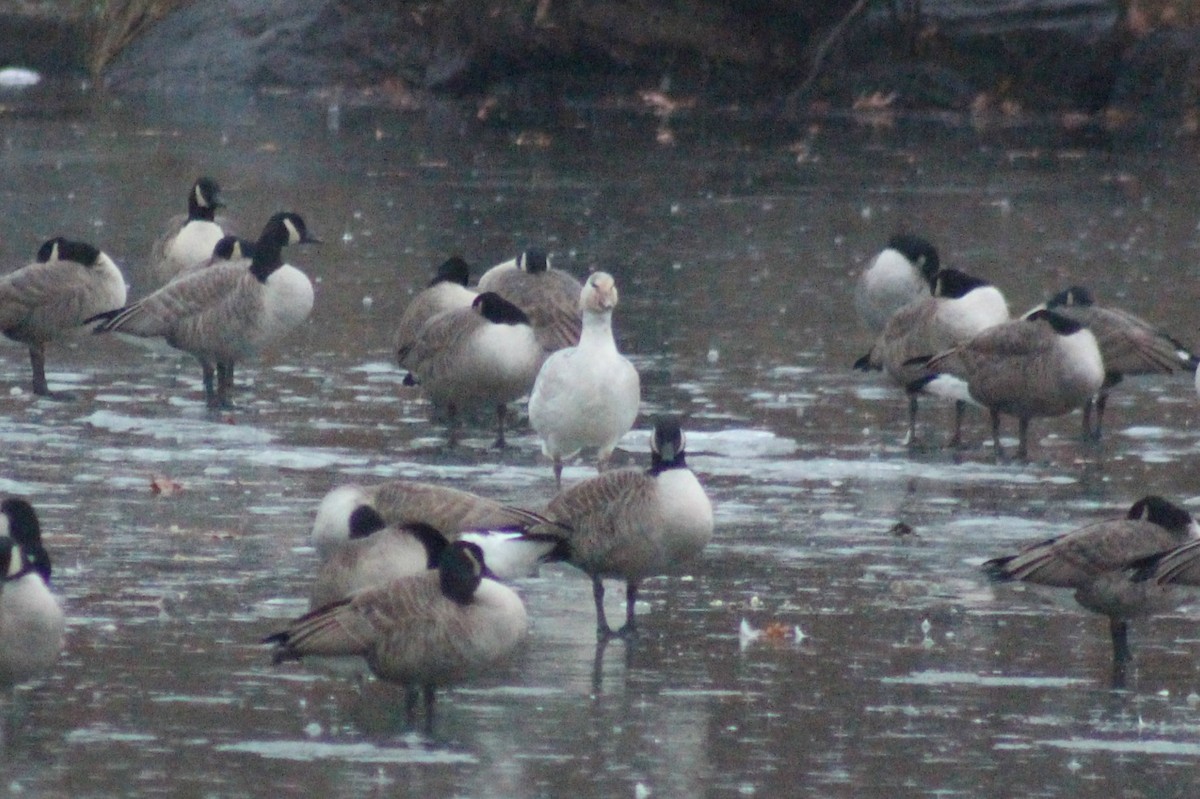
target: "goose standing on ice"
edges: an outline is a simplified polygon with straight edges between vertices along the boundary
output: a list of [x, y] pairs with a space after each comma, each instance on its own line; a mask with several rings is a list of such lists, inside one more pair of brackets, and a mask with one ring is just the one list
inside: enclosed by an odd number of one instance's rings
[[[592, 580], [599, 639], [635, 633], [635, 606], [641, 581], [652, 576], [677, 573], [693, 564], [713, 535], [713, 507], [700, 483], [685, 462], [685, 437], [676, 417], [664, 417], [657, 419], [651, 439], [651, 465], [648, 470], [624, 469], [608, 471], [572, 486], [558, 494], [548, 506], [547, 516], [566, 527], [560, 543], [546, 559], [563, 560], [584, 571]], [[623, 579], [626, 583], [626, 610], [624, 626], [614, 634], [605, 617], [603, 578]]]
[[108, 256], [92, 245], [59, 237], [47, 241], [41, 245], [33, 262], [0, 278], [0, 330], [10, 339], [28, 345], [32, 371], [32, 387], [34, 395], [66, 399], [71, 395], [50, 393], [45, 374], [45, 345], [75, 331], [94, 315], [122, 307], [126, 300], [126, 285], [122, 273]]
[[65, 619], [61, 606], [49, 589], [51, 562], [42, 542], [39, 522], [33, 507], [24, 499], [10, 498], [0, 503], [0, 685], [9, 686], [21, 683], [38, 676], [56, 661], [63, 646]]
[[491, 578], [482, 552], [476, 545], [462, 541], [451, 544], [440, 556], [438, 569], [399, 579], [380, 587], [364, 590], [299, 617], [289, 627], [262, 640], [275, 646], [273, 663], [313, 656], [363, 657], [377, 677], [405, 686], [409, 719], [414, 720], [419, 691], [424, 690], [427, 730], [432, 727], [436, 688], [464, 681], [510, 657], [528, 636], [528, 618], [522, 601], [513, 590]]
[[223, 207], [218, 184], [211, 177], [200, 177], [192, 186], [188, 196], [188, 208], [186, 216], [176, 216], [171, 219], [164, 234], [155, 242], [151, 255], [151, 267], [160, 284], [170, 281], [180, 274], [203, 265], [213, 254], [214, 248], [225, 233], [221, 224], [216, 221], [215, 215], [218, 208]]
[[[1109, 392], [1128, 375], [1167, 374], [1179, 371], [1195, 372], [1200, 361], [1186, 346], [1141, 318], [1123, 309], [1096, 305], [1089, 289], [1081, 286], [1073, 286], [1055, 295], [1040, 308], [1048, 309], [1088, 327], [1096, 337], [1105, 366], [1105, 380], [1096, 397], [1085, 405], [1083, 417], [1083, 433], [1085, 437], [1097, 440], [1101, 437], [1103, 420]], [[1093, 405], [1095, 411], [1094, 426], [1092, 422]]]
[[194, 355], [202, 365], [206, 403], [211, 408], [230, 407], [235, 364], [274, 342], [306, 320], [313, 308], [313, 287], [309, 278], [300, 270], [282, 261], [282, 248], [288, 244], [320, 243], [309, 234], [300, 215], [281, 211], [270, 218], [253, 248], [253, 257], [214, 264], [209, 268], [184, 274], [133, 305], [93, 317], [88, 321], [100, 321], [94, 332], [120, 332], [142, 337], [164, 337], [171, 346]]
[[930, 296], [940, 265], [939, 256], [933, 245], [921, 237], [905, 234], [898, 234], [889, 240], [885, 249], [878, 253], [861, 275], [856, 285], [855, 306], [860, 319], [871, 333], [878, 335], [895, 312], [910, 303]]
[[394, 352], [400, 369], [409, 369], [409, 355], [417, 340], [423, 327], [435, 316], [445, 311], [469, 307], [478, 293], [468, 287], [470, 267], [461, 257], [453, 256], [441, 264], [429, 286], [420, 292], [409, 302], [401, 316], [394, 337]]
[[[894, 313], [884, 327], [870, 352], [855, 363], [855, 369], [883, 369], [894, 383], [906, 389], [909, 404], [908, 427], [904, 443], [909, 444], [915, 441], [918, 393], [908, 388], [926, 374], [922, 363], [915, 363], [914, 359], [925, 358], [967, 341], [981, 331], [1009, 320], [1009, 310], [1003, 294], [993, 284], [955, 269], [943, 269], [938, 274], [932, 295], [909, 304]], [[955, 424], [951, 447], [961, 443], [961, 426], [966, 403], [959, 400], [956, 404]]]
[[1027, 546], [1017, 554], [988, 560], [981, 568], [995, 581], [1018, 581], [1042, 586], [1074, 589], [1074, 599], [1086, 609], [1109, 618], [1113, 652], [1113, 678], [1117, 686], [1123, 683], [1126, 664], [1131, 658], [1128, 637], [1128, 621], [1167, 611], [1180, 604], [1186, 595], [1153, 578], [1153, 562], [1184, 546], [1200, 543], [1197, 526], [1187, 511], [1158, 496], [1148, 496], [1136, 501], [1124, 518], [1098, 522], [1057, 537]]
[[560, 489], [563, 461], [586, 447], [598, 447], [598, 468], [603, 468], [621, 437], [631, 429], [636, 419], [640, 402], [640, 381], [636, 368], [617, 350], [612, 331], [612, 315], [618, 301], [618, 293], [612, 276], [602, 271], [590, 274], [578, 299], [584, 321], [579, 345], [552, 352], [540, 369], [529, 400], [529, 421], [542, 439], [543, 453], [552, 459], [556, 483]]
[[551, 267], [549, 256], [541, 250], [529, 249], [516, 258], [491, 268], [481, 277], [477, 288], [481, 292], [495, 292], [522, 310], [528, 317], [540, 343], [549, 353], [579, 343], [582, 327], [579, 299], [582, 287], [578, 280], [564, 271]]
[[913, 392], [923, 391], [986, 407], [991, 413], [994, 446], [997, 459], [1004, 458], [1000, 441], [1000, 414], [1016, 416], [1019, 424], [1018, 460], [1027, 460], [1029, 423], [1032, 418], [1058, 416], [1083, 407], [1102, 387], [1105, 377], [1105, 366], [1095, 337], [1089, 329], [1053, 311], [1039, 310], [1026, 317], [987, 329], [965, 343], [925, 361], [923, 366], [929, 374], [914, 381], [908, 389]]
[[451, 441], [456, 434], [459, 414], [471, 408], [488, 407], [495, 409], [497, 425], [496, 447], [505, 447], [504, 429], [508, 403], [528, 394], [547, 353], [538, 342], [524, 312], [494, 292], [485, 292], [478, 295], [469, 307], [446, 311], [431, 319], [423, 328], [409, 355], [408, 361], [414, 381], [421, 386], [434, 406], [445, 409], [451, 425]]

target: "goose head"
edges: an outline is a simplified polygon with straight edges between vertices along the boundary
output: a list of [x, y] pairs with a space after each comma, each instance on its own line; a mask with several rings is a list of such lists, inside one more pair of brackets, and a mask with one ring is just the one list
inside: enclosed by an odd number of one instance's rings
[[429, 285], [433, 286], [442, 283], [452, 283], [466, 287], [469, 281], [470, 267], [462, 257], [455, 255], [448, 259], [439, 266], [434, 278]]
[[650, 439], [651, 451], [651, 473], [656, 473], [673, 468], [686, 468], [686, 437], [676, 416], [661, 416], [656, 419], [654, 429]]
[[1089, 289], [1082, 286], [1072, 286], [1056, 294], [1047, 301], [1044, 307], [1051, 309], [1059, 307], [1085, 307], [1094, 305], [1094, 299]]
[[580, 297], [580, 307], [583, 312], [599, 313], [601, 314], [610, 312], [616, 307], [618, 300], [618, 293], [613, 277], [605, 272], [595, 272], [589, 276]]
[[932, 287], [940, 268], [940, 260], [937, 250], [928, 240], [916, 235], [901, 233], [891, 237], [886, 246], [901, 253], [922, 274]]
[[470, 604], [478, 587], [487, 573], [482, 549], [474, 543], [459, 541], [448, 546], [440, 556], [438, 563], [440, 587], [444, 596], [460, 605]]
[[517, 268], [531, 274], [545, 272], [549, 269], [550, 263], [550, 258], [543, 250], [531, 248], [522, 252], [517, 259]]
[[471, 306], [474, 310], [486, 319], [494, 324], [519, 325], [529, 325], [530, 321], [527, 315], [515, 305], [494, 292], [484, 292], [474, 299]]
[[214, 221], [216, 209], [225, 205], [220, 199], [220, 188], [216, 181], [209, 177], [201, 177], [195, 182], [189, 195], [188, 208], [188, 220], [197, 220]]
[[50, 558], [42, 543], [39, 520], [32, 506], [28, 501], [18, 498], [9, 498], [0, 503], [0, 538], [8, 538], [21, 548], [22, 567], [37, 571], [48, 583], [52, 572]]
[[213, 254], [214, 259], [230, 261], [231, 260], [240, 260], [253, 257], [254, 251], [254, 243], [233, 235], [228, 235], [221, 238], [214, 247]]
[[1149, 495], [1137, 501], [1130, 509], [1126, 517], [1131, 521], [1136, 520], [1146, 521], [1175, 532], [1189, 531], [1191, 537], [1200, 537], [1200, 531], [1189, 512], [1181, 507], [1157, 495]]
[[54, 261], [71, 261], [86, 267], [95, 266], [99, 261], [102, 253], [98, 248], [86, 243], [68, 240], [62, 237], [57, 237], [48, 240], [42, 244], [37, 253], [36, 258], [37, 263], [48, 263]]

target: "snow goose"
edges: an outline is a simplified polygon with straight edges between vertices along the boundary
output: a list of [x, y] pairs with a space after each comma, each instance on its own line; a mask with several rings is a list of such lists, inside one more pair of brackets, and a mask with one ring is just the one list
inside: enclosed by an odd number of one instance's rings
[[[565, 527], [560, 544], [549, 554], [548, 560], [563, 560], [579, 568], [592, 579], [598, 635], [601, 639], [635, 632], [635, 604], [641, 582], [648, 577], [679, 572], [694, 563], [713, 534], [713, 508], [703, 488], [686, 463], [685, 437], [677, 418], [665, 417], [657, 419], [651, 439], [651, 468], [610, 470], [570, 487], [558, 494], [548, 506], [547, 515]], [[606, 620], [604, 601], [603, 577], [626, 581], [626, 615], [624, 627], [614, 633]]]
[[516, 258], [491, 268], [480, 279], [478, 286], [480, 292], [494, 291], [526, 313], [541, 345], [549, 352], [578, 344], [582, 327], [579, 299], [582, 287], [578, 280], [564, 271], [551, 267], [549, 256], [541, 250], [529, 249]]
[[313, 284], [303, 272], [283, 261], [282, 250], [285, 245], [320, 242], [309, 234], [300, 215], [281, 211], [270, 218], [253, 248], [252, 258], [232, 260], [182, 275], [133, 305], [93, 317], [88, 321], [100, 321], [94, 332], [120, 332], [142, 337], [164, 337], [171, 346], [194, 355], [202, 365], [206, 403], [211, 408], [230, 407], [235, 364], [274, 342], [306, 320], [313, 308]]
[[579, 302], [583, 317], [583, 329], [579, 345], [552, 352], [540, 369], [529, 400], [530, 423], [542, 439], [543, 454], [552, 459], [556, 483], [560, 489], [563, 460], [576, 454], [584, 447], [598, 447], [598, 465], [603, 468], [621, 437], [632, 428], [637, 416], [640, 400], [640, 382], [636, 368], [617, 350], [612, 331], [612, 314], [619, 298], [614, 279], [608, 273], [597, 272], [590, 275], [583, 288]]
[[32, 370], [32, 387], [35, 395], [56, 398], [70, 398], [65, 394], [51, 394], [45, 376], [45, 345], [75, 331], [94, 315], [120, 307], [126, 302], [126, 285], [122, 273], [108, 256], [92, 245], [58, 237], [41, 244], [33, 262], [0, 278], [0, 330], [10, 339], [28, 345]]
[[[1085, 406], [1083, 418], [1083, 435], [1096, 440], [1101, 437], [1103, 418], [1109, 392], [1128, 375], [1165, 374], [1181, 371], [1195, 372], [1200, 359], [1181, 343], [1145, 320], [1127, 311], [1117, 308], [1097, 305], [1087, 287], [1073, 286], [1055, 295], [1043, 305], [1031, 310], [1030, 314], [1043, 308], [1052, 310], [1089, 328], [1095, 336], [1105, 365], [1105, 381], [1096, 397]], [[1093, 405], [1095, 410], [1094, 426], [1092, 422]]]
[[383, 586], [364, 590], [306, 614], [281, 631], [264, 638], [263, 643], [275, 644], [273, 660], [276, 664], [309, 656], [363, 656], [375, 676], [405, 686], [410, 721], [414, 716], [420, 689], [424, 691], [427, 728], [432, 726], [435, 691], [439, 687], [462, 682], [510, 657], [527, 637], [528, 621], [523, 602], [513, 590], [490, 578], [483, 553], [475, 544], [459, 541], [448, 546], [440, 557], [438, 569], [393, 581]]
[[535, 337], [527, 316], [516, 306], [492, 291], [477, 296], [469, 307], [445, 311], [427, 322], [410, 352], [408, 362], [413, 377], [436, 407], [446, 409], [454, 436], [460, 412], [471, 408], [486, 407], [495, 408], [497, 423], [496, 447], [505, 447], [504, 428], [507, 403], [517, 399], [530, 391], [546, 353]]
[[914, 381], [909, 390], [936, 394], [987, 407], [991, 414], [994, 446], [997, 459], [1004, 458], [1000, 441], [1000, 416], [1005, 414], [1017, 417], [1019, 425], [1018, 460], [1028, 458], [1028, 429], [1031, 418], [1059, 416], [1082, 407], [1100, 390], [1105, 378], [1105, 367], [1095, 336], [1086, 327], [1053, 311], [1041, 310], [1021, 319], [1014, 320], [985, 330], [967, 342], [927, 360], [923, 366], [930, 374]]
[[[914, 363], [913, 359], [927, 357], [969, 340], [979, 332], [1009, 319], [1008, 305], [999, 289], [986, 281], [954, 269], [943, 269], [938, 274], [932, 295], [909, 304], [895, 312], [884, 327], [871, 351], [856, 362], [855, 367], [861, 369], [883, 369], [896, 385], [907, 388], [925, 373], [920, 363]], [[908, 427], [904, 442], [914, 442], [919, 393], [907, 390], [909, 406]], [[959, 401], [956, 405], [955, 425], [951, 446], [957, 446], [961, 440], [961, 426], [964, 404]]]
[[860, 276], [855, 289], [855, 306], [861, 322], [874, 334], [878, 335], [895, 312], [909, 303], [929, 297], [940, 266], [938, 254], [933, 245], [921, 237], [905, 234], [898, 234], [889, 240], [884, 250], [880, 251]]
[[24, 499], [10, 498], [0, 503], [0, 685], [11, 686], [38, 676], [55, 662], [63, 646], [65, 619], [61, 606], [49, 589], [51, 570], [50, 558], [42, 543], [38, 518], [32, 506]]
[[187, 214], [174, 217], [169, 221], [165, 232], [154, 244], [151, 255], [152, 270], [161, 284], [208, 261], [217, 243], [225, 234], [222, 225], [215, 220], [216, 210], [223, 206], [220, 197], [220, 189], [216, 181], [209, 177], [199, 177], [192, 186], [188, 195]]
[[1016, 554], [988, 560], [981, 567], [995, 581], [1017, 581], [1043, 586], [1074, 589], [1074, 599], [1086, 609], [1109, 618], [1113, 650], [1114, 680], [1120, 682], [1131, 655], [1128, 643], [1128, 620], [1163, 612], [1181, 604], [1184, 594], [1141, 574], [1147, 563], [1190, 542], [1197, 542], [1198, 528], [1188, 512], [1161, 497], [1151, 495], [1136, 501], [1123, 518], [1098, 522], [1057, 537], [1029, 545]]

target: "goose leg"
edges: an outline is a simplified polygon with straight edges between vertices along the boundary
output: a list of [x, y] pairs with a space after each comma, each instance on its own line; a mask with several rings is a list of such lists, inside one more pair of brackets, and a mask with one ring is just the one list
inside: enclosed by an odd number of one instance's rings
[[414, 726], [416, 722], [416, 714], [419, 697], [419, 688], [416, 684], [405, 685], [405, 721], [408, 726]]
[[436, 696], [434, 684], [426, 684], [424, 688], [425, 710], [425, 726], [424, 730], [427, 735], [432, 735], [434, 724], [434, 716]]
[[1096, 408], [1095, 425], [1090, 436], [1092, 440], [1099, 441], [1101, 437], [1103, 420], [1107, 402], [1107, 391], [1102, 390], [1096, 398]]
[[635, 634], [637, 630], [635, 618], [635, 608], [639, 587], [637, 582], [629, 581], [626, 587], [626, 620], [624, 626], [616, 633], [621, 636], [629, 636]]
[[995, 458], [999, 461], [1004, 459], [1004, 453], [1000, 438], [1000, 415], [996, 410], [991, 410], [992, 433], [994, 445]]
[[38, 396], [49, 396], [50, 393], [45, 375], [44, 345], [39, 343], [30, 345], [29, 349], [32, 372], [33, 393]]
[[563, 469], [563, 464], [561, 456], [555, 454], [553, 461], [553, 468], [557, 489], [561, 490], [562, 486], [562, 482], [561, 477]]
[[1089, 397], [1083, 408], [1082, 419], [1082, 438], [1086, 441], [1099, 437], [1094, 431], [1092, 423], [1093, 409], [1096, 408], [1096, 397]]
[[1019, 441], [1017, 455], [1017, 459], [1023, 462], [1028, 460], [1028, 449], [1029, 419], [1022, 416], [1019, 420]]
[[597, 618], [597, 638], [604, 639], [614, 634], [607, 621], [604, 608], [604, 597], [605, 591], [602, 580], [599, 576], [592, 576], [593, 588], [593, 595]]
[[493, 445], [494, 449], [502, 449], [506, 447], [505, 434], [504, 430], [505, 426], [506, 409], [506, 405], [502, 403], [497, 406], [496, 412], [497, 424], [497, 438]]
[[225, 364], [218, 363], [216, 368], [217, 384], [217, 403], [219, 407], [228, 409], [235, 407], [231, 397], [233, 386], [234, 364], [231, 363]]
[[206, 404], [209, 409], [218, 407], [218, 403], [217, 394], [215, 386], [215, 370], [212, 364], [206, 361], [201, 361], [204, 388]]
[[916, 432], [916, 422], [918, 406], [918, 400], [916, 394], [909, 395], [909, 405], [908, 428], [905, 438], [902, 443], [907, 446], [911, 445], [915, 442]]
[[1113, 646], [1112, 687], [1116, 689], [1123, 689], [1126, 683], [1127, 667], [1132, 660], [1132, 656], [1128, 641], [1128, 626], [1125, 621], [1110, 617], [1110, 632]]
[[952, 448], [961, 448], [962, 444], [962, 425], [965, 414], [966, 406], [965, 401], [960, 400], [956, 400], [955, 405], [955, 416], [954, 433], [949, 443]]

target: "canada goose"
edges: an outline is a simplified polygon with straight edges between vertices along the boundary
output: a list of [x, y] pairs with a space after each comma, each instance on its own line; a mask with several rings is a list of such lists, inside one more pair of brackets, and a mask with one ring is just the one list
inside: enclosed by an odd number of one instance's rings
[[[355, 529], [373, 531], [386, 526], [397, 529], [431, 528], [448, 541], [466, 539], [482, 547], [492, 570], [503, 579], [522, 577], [535, 572], [539, 560], [553, 548], [562, 531], [558, 525], [541, 515], [455, 488], [414, 481], [400, 480], [372, 486], [344, 485], [331, 490], [318, 506], [311, 535], [314, 546], [323, 562], [355, 535]], [[419, 536], [428, 548], [436, 548], [436, 541], [426, 534]]]
[[32, 370], [32, 390], [35, 395], [56, 398], [69, 398], [68, 394], [51, 394], [45, 376], [45, 345], [74, 331], [95, 314], [121, 307], [126, 301], [126, 285], [122, 273], [108, 256], [92, 245], [59, 237], [43, 242], [33, 262], [0, 278], [0, 330], [8, 338], [28, 345]]
[[310, 609], [316, 609], [364, 589], [386, 584], [396, 579], [417, 574], [436, 567], [439, 559], [448, 542], [442, 534], [428, 525], [413, 523], [401, 526], [388, 526], [377, 512], [368, 506], [360, 506], [351, 515], [349, 522], [349, 537], [327, 555], [320, 566], [310, 594]]
[[[1009, 320], [1008, 306], [1003, 295], [993, 284], [955, 269], [944, 269], [938, 272], [932, 295], [909, 304], [894, 313], [884, 327], [871, 351], [854, 363], [857, 369], [883, 369], [895, 384], [906, 388], [909, 402], [909, 419], [904, 444], [914, 442], [918, 405], [918, 393], [907, 388], [925, 373], [921, 364], [912, 362], [914, 358], [926, 357], [967, 341], [981, 331]], [[964, 403], [958, 401], [956, 405], [955, 426], [951, 446], [959, 446]]]
[[495, 408], [498, 432], [495, 447], [505, 447], [504, 428], [506, 404], [529, 393], [546, 353], [535, 337], [526, 314], [496, 293], [484, 292], [476, 297], [469, 307], [445, 311], [427, 322], [409, 354], [408, 364], [415, 379], [435, 406], [446, 409], [452, 428], [456, 426], [459, 412], [470, 407], [490, 406]]
[[[300, 215], [281, 211], [270, 218], [253, 248], [253, 257], [213, 264], [210, 268], [185, 274], [134, 304], [92, 317], [89, 321], [100, 321], [94, 332], [121, 332], [143, 337], [164, 337], [171, 346], [194, 355], [202, 365], [206, 402], [210, 408], [230, 407], [235, 363], [258, 352], [306, 320], [313, 307], [313, 286], [307, 275], [283, 261], [281, 251], [285, 245], [320, 242], [309, 234]], [[217, 384], [214, 390], [214, 365]]]
[[33, 507], [26, 500], [10, 498], [0, 503], [0, 685], [9, 686], [24, 682], [38, 675], [54, 663], [62, 649], [65, 624], [62, 608], [49, 589], [51, 570], [50, 558], [42, 543], [39, 522]]
[[1128, 620], [1169, 610], [1180, 603], [1184, 595], [1149, 579], [1139, 579], [1136, 573], [1147, 561], [1197, 539], [1198, 529], [1189, 513], [1161, 497], [1151, 495], [1138, 500], [1123, 518], [1098, 522], [1057, 537], [1027, 546], [1017, 554], [988, 560], [981, 567], [995, 581], [1019, 581], [1044, 586], [1075, 589], [1074, 598], [1084, 608], [1109, 618], [1114, 660], [1114, 677], [1120, 679], [1131, 655], [1128, 643]]
[[[651, 465], [648, 470], [624, 469], [605, 472], [561, 491], [548, 505], [547, 516], [565, 526], [560, 544], [548, 555], [547, 560], [565, 560], [588, 574], [592, 579], [598, 635], [601, 639], [635, 632], [635, 604], [640, 583], [647, 577], [677, 572], [696, 559], [713, 534], [713, 508], [702, 486], [685, 462], [685, 438], [677, 418], [664, 417], [657, 419], [651, 439]], [[626, 622], [615, 634], [608, 625], [603, 604], [605, 576], [626, 581]]]
[[216, 210], [223, 206], [220, 197], [220, 189], [216, 181], [209, 177], [199, 177], [192, 186], [188, 195], [187, 214], [174, 217], [169, 221], [165, 232], [154, 244], [151, 255], [152, 268], [160, 283], [165, 283], [181, 273], [196, 267], [210, 258], [217, 243], [225, 234], [222, 225], [215, 221]]
[[540, 369], [529, 400], [529, 421], [542, 439], [543, 453], [552, 459], [556, 483], [560, 489], [563, 460], [576, 454], [584, 447], [598, 446], [598, 465], [603, 468], [620, 438], [632, 428], [637, 416], [640, 400], [640, 381], [636, 368], [617, 350], [612, 331], [612, 314], [619, 298], [613, 277], [604, 271], [590, 274], [582, 290], [579, 303], [583, 314], [583, 330], [579, 345], [558, 350], [550, 355]]
[[375, 676], [405, 686], [410, 719], [415, 711], [418, 690], [424, 688], [427, 725], [431, 725], [436, 688], [462, 682], [512, 655], [527, 635], [528, 621], [523, 602], [513, 590], [490, 578], [482, 551], [474, 543], [454, 542], [442, 552], [437, 570], [395, 580], [381, 587], [364, 590], [300, 617], [285, 629], [262, 640], [275, 646], [273, 663], [313, 656], [363, 656]]
[[929, 375], [912, 382], [910, 391], [924, 391], [978, 404], [990, 410], [996, 458], [1003, 459], [1003, 451], [1000, 441], [1000, 414], [1017, 416], [1019, 424], [1018, 460], [1028, 458], [1028, 425], [1032, 417], [1059, 416], [1081, 407], [1102, 387], [1105, 375], [1104, 363], [1094, 335], [1086, 327], [1053, 311], [1041, 310], [1030, 315], [983, 331], [966, 343], [936, 356], [924, 363]]
[[582, 287], [578, 280], [566, 272], [551, 267], [549, 257], [542, 251], [530, 248], [514, 259], [491, 268], [481, 277], [477, 287], [480, 292], [496, 292], [527, 314], [540, 343], [548, 352], [578, 344], [582, 328], [579, 300]]
[[[1085, 405], [1083, 420], [1083, 433], [1086, 438], [1100, 439], [1108, 393], [1127, 375], [1171, 373], [1178, 371], [1195, 372], [1200, 359], [1179, 342], [1140, 317], [1121, 309], [1096, 305], [1090, 290], [1081, 286], [1073, 286], [1055, 295], [1043, 305], [1028, 312], [1032, 313], [1042, 308], [1050, 309], [1089, 328], [1096, 337], [1106, 370], [1104, 383], [1096, 397]], [[1095, 425], [1091, 424], [1093, 404], [1095, 408]]]
[[938, 254], [933, 245], [921, 237], [905, 234], [892, 236], [884, 250], [880, 251], [860, 276], [855, 289], [855, 306], [861, 321], [872, 333], [878, 335], [895, 312], [905, 305], [930, 296], [940, 265]]
[[436, 315], [448, 310], [469, 307], [478, 293], [466, 287], [469, 281], [469, 266], [461, 257], [453, 256], [440, 265], [432, 281], [427, 288], [420, 292], [409, 302], [400, 318], [394, 338], [394, 348], [398, 365], [403, 369], [408, 369], [408, 356], [425, 324]]

